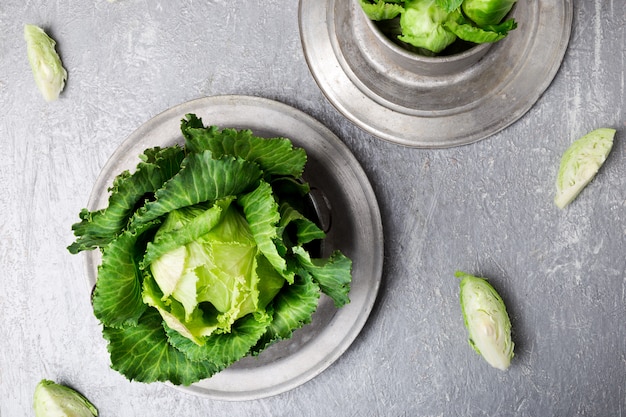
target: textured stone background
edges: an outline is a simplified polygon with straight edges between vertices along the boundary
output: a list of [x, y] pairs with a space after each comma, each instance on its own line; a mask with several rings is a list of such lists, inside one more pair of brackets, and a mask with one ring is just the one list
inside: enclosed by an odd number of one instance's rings
[[[0, 417], [30, 416], [33, 389], [41, 378], [51, 378], [79, 389], [99, 407], [102, 416], [484, 416], [621, 416], [626, 410], [626, 218], [625, 117], [626, 1], [575, 1], [571, 41], [562, 66], [549, 89], [522, 119], [498, 134], [475, 144], [444, 150], [409, 149], [374, 138], [354, 127], [328, 103], [311, 77], [301, 49], [296, 1], [205, 0], [153, 1], [4, 0], [0, 6], [0, 260], [3, 270], [0, 282]], [[168, 108], [191, 99], [223, 93], [257, 95], [290, 104], [323, 122], [347, 144], [364, 168], [378, 196], [385, 229], [385, 265], [381, 293], [367, 326], [349, 350], [320, 376], [290, 392], [262, 400], [239, 403], [211, 401], [157, 384], [130, 383], [111, 369], [100, 327], [92, 314], [82, 256], [72, 256], [64, 249], [72, 240], [71, 225], [86, 202], [99, 171], [119, 144], [142, 123]], [[492, 370], [468, 347], [458, 302], [458, 282], [452, 275], [457, 268], [490, 278], [507, 303], [514, 328], [516, 356], [508, 373]], [[561, 153], [575, 138], [603, 125], [619, 129], [613, 151], [597, 178], [566, 211], [553, 206], [554, 180]], [[36, 88], [27, 61], [22, 32], [24, 22], [42, 25], [58, 42], [58, 49], [70, 76], [60, 101], [45, 104]]]

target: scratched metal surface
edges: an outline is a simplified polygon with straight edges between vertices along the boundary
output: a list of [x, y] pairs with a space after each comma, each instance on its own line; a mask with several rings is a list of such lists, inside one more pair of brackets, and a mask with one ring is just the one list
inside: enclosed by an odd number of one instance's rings
[[[10, 0], [0, 3], [0, 193], [0, 312], [0, 417], [32, 415], [32, 392], [38, 380], [48, 377], [75, 387], [94, 401], [102, 416], [432, 416], [621, 416], [626, 408], [626, 183], [624, 70], [626, 54], [626, 2], [576, 1], [571, 40], [562, 67], [548, 90], [524, 117], [496, 135], [474, 144], [442, 150], [407, 149], [369, 136], [339, 115], [321, 94], [306, 65], [298, 35], [297, 2], [232, 0], [196, 1], [23, 1]], [[216, 94], [252, 94], [285, 102], [319, 119], [343, 140], [363, 166], [378, 197], [384, 223], [386, 256], [381, 293], [366, 327], [348, 351], [322, 374], [292, 391], [266, 399], [243, 402], [222, 402], [202, 398], [162, 385], [129, 382], [111, 369], [99, 326], [91, 312], [83, 259], [64, 250], [72, 240], [70, 227], [86, 202], [96, 177], [111, 154], [130, 133], [154, 115], [185, 101]], [[516, 355], [507, 373], [491, 369], [467, 346], [458, 299], [458, 283], [452, 275], [457, 268], [490, 278], [507, 303], [513, 324]], [[568, 209], [560, 211], [553, 204], [554, 179], [560, 156], [572, 140], [601, 125], [619, 129], [614, 149], [597, 177]], [[42, 25], [58, 42], [58, 48], [70, 76], [59, 101], [46, 104], [37, 91], [26, 58], [22, 29], [24, 22]]]

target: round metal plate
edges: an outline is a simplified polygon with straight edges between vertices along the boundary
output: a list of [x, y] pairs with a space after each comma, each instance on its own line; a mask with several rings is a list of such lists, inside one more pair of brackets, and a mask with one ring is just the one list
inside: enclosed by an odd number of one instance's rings
[[329, 101], [346, 117], [362, 129], [382, 139], [405, 146], [431, 148], [457, 146], [481, 140], [503, 129], [519, 119], [531, 108], [551, 83], [561, 64], [569, 41], [573, 16], [573, 6], [570, 0], [555, 0], [518, 1], [511, 13], [519, 25], [504, 39], [492, 45], [480, 61], [468, 69], [457, 73], [431, 76], [412, 73], [388, 60], [383, 62], [379, 58], [386, 55], [382, 45], [368, 32], [366, 19], [357, 0], [299, 0], [299, 25], [305, 56], [312, 74]]
[[[182, 389], [211, 398], [236, 401], [262, 398], [290, 390], [310, 380], [331, 365], [351, 344], [364, 326], [374, 304], [381, 280], [383, 257], [383, 238], [380, 214], [374, 193], [358, 162], [343, 143], [328, 129], [307, 115], [289, 106], [270, 100], [246, 96], [215, 96], [188, 102], [170, 109], [150, 120], [128, 137], [107, 162], [95, 184], [89, 203], [89, 210], [106, 207], [109, 195], [108, 190], [116, 176], [124, 170], [133, 170], [139, 161], [138, 156], [147, 148], [157, 146], [164, 147], [183, 142], [179, 121], [188, 113], [193, 113], [202, 118], [205, 124], [224, 128], [251, 129], [257, 136], [290, 138], [295, 146], [304, 148], [309, 156], [303, 178], [310, 183], [322, 225], [328, 233], [322, 249], [324, 257], [338, 249], [353, 260], [353, 277], [349, 304], [338, 310], [329, 298], [323, 296], [311, 323], [296, 331], [293, 338], [273, 345], [256, 358], [245, 358], [217, 375]], [[100, 257], [98, 251], [87, 252], [88, 280], [95, 285]]]

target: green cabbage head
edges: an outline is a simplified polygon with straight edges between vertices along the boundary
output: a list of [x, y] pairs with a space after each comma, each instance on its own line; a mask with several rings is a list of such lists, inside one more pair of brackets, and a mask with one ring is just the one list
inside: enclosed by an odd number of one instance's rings
[[97, 249], [103, 254], [92, 299], [94, 313], [103, 325], [103, 334], [108, 343], [112, 367], [130, 379], [143, 382], [168, 381], [176, 385], [187, 385], [214, 375], [243, 357], [257, 355], [275, 342], [290, 338], [295, 330], [310, 322], [322, 295], [329, 296], [337, 308], [349, 303], [352, 261], [339, 251], [320, 258], [319, 241], [325, 237], [308, 202], [309, 186], [302, 178], [307, 156], [304, 149], [294, 147], [288, 138], [261, 138], [249, 131], [205, 126], [199, 118], [191, 114], [181, 121], [181, 131], [185, 144], [145, 150], [134, 172], [121, 172], [115, 179], [106, 209], [80, 212], [81, 221], [72, 226], [77, 240], [68, 248], [71, 253]]

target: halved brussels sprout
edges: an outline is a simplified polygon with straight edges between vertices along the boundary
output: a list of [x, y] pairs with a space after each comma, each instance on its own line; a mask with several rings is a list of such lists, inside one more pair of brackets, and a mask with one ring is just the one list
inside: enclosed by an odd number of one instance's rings
[[593, 131], [575, 141], [565, 152], [562, 157], [556, 181], [556, 193], [554, 201], [558, 208], [563, 208], [576, 198], [583, 189], [595, 176], [607, 157], [613, 146], [613, 141], [616, 130], [608, 128], [601, 128]]
[[510, 11], [516, 2], [516, 0], [464, 0], [462, 4], [462, 8], [465, 15], [479, 26], [483, 27], [487, 25], [494, 25], [499, 24]]
[[455, 275], [460, 279], [460, 301], [465, 325], [468, 331], [470, 345], [478, 353], [492, 366], [501, 370], [507, 370], [514, 355], [514, 344], [511, 338], [511, 323], [504, 303], [501, 297], [486, 279], [470, 275], [458, 270]]
[[52, 101], [57, 99], [64, 88], [67, 77], [67, 72], [62, 65], [60, 58], [55, 49], [56, 42], [45, 33], [43, 29], [35, 25], [28, 24], [24, 26], [24, 35], [27, 46], [27, 53], [37, 86], [44, 97], [48, 101]]
[[34, 397], [34, 409], [36, 417], [91, 417], [98, 416], [98, 412], [94, 405], [86, 398], [74, 390], [66, 386], [58, 384], [50, 380], [42, 379], [35, 388]]

